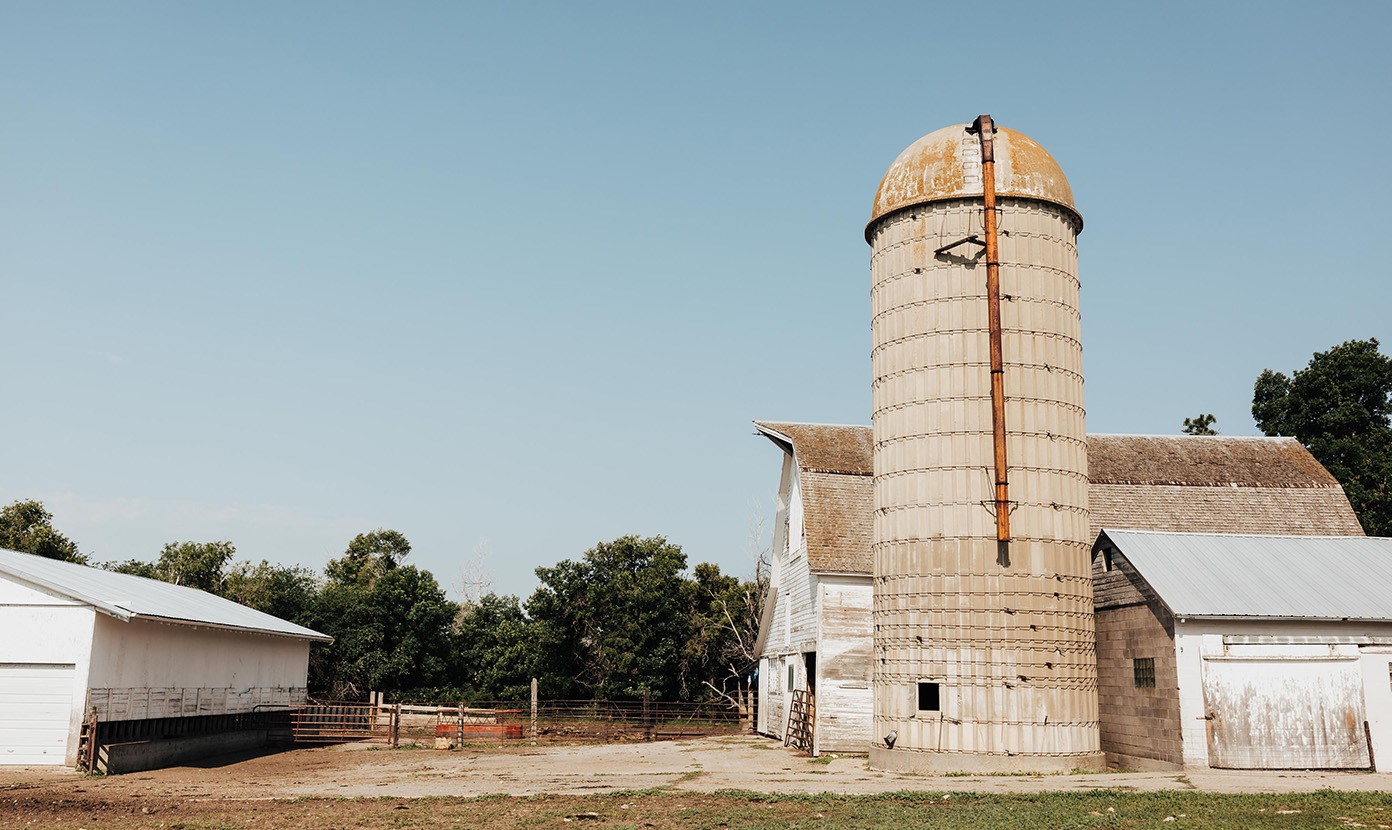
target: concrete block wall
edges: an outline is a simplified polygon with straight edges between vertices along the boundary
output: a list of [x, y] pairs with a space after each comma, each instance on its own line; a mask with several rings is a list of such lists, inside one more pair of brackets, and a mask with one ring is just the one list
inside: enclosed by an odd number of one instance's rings
[[[1131, 768], [1148, 769], [1180, 768], [1184, 763], [1180, 716], [1180, 702], [1174, 642], [1166, 626], [1148, 604], [1098, 610], [1096, 615], [1098, 682], [1101, 748], [1107, 754], [1109, 763]], [[1155, 687], [1136, 688], [1134, 674], [1134, 659], [1150, 657], [1155, 661]]]

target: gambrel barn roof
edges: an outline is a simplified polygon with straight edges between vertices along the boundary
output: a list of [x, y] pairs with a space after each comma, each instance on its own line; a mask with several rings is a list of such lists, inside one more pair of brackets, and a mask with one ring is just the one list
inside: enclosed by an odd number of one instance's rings
[[799, 472], [804, 512], [804, 526], [809, 566], [815, 573], [869, 573], [871, 569], [870, 551], [873, 502], [870, 428], [858, 426], [755, 422], [760, 432], [793, 454]]
[[[1288, 535], [1363, 536], [1363, 531], [1339, 483], [1300, 443], [1290, 438], [1190, 436], [1089, 435], [1088, 444], [1091, 539], [1104, 527], [1159, 531]], [[872, 571], [871, 548], [873, 508], [871, 427], [861, 426], [754, 422], [760, 432], [793, 454], [802, 485], [808, 564], [813, 572], [868, 574]]]

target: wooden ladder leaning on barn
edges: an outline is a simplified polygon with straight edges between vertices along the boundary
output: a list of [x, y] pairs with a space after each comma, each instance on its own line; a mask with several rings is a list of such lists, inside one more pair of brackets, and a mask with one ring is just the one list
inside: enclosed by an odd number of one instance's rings
[[811, 754], [813, 750], [813, 726], [815, 722], [815, 695], [807, 690], [794, 690], [784, 742], [784, 746], [791, 746]]
[[80, 728], [77, 758], [77, 767], [80, 771], [90, 773], [96, 771], [98, 730], [98, 719], [97, 710], [93, 707], [84, 719]]

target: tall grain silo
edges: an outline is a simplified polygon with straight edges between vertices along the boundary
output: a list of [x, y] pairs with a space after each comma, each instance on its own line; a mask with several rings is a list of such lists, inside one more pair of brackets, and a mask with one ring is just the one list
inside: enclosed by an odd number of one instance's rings
[[874, 474], [874, 767], [903, 770], [1056, 770], [1100, 766], [1089, 526], [1076, 240], [1082, 225], [1067, 178], [1040, 144], [983, 116], [974, 123], [942, 128], [916, 141], [895, 159], [879, 186], [865, 238], [871, 245]]

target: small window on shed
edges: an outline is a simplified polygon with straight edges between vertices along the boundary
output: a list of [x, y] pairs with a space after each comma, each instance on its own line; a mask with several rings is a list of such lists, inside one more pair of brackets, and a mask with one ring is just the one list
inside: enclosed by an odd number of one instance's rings
[[940, 684], [935, 682], [919, 682], [917, 686], [919, 711], [940, 711]]
[[1105, 572], [1109, 572], [1113, 570], [1113, 561], [1111, 549], [1104, 549], [1102, 554], [1103, 564], [1103, 569]]
[[792, 692], [795, 688], [795, 669], [794, 665], [790, 663], [787, 667], [787, 690]]
[[1151, 658], [1135, 658], [1133, 662], [1134, 684], [1136, 688], [1152, 688], [1156, 687], [1155, 660]]

